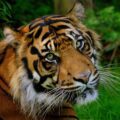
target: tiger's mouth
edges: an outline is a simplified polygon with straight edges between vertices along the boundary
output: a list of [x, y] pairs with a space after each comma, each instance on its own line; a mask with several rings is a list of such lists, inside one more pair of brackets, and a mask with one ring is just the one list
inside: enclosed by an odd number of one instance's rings
[[37, 91], [38, 95], [42, 93], [45, 93], [48, 98], [50, 97], [51, 101], [53, 98], [58, 103], [60, 102], [61, 104], [65, 102], [68, 102], [74, 104], [85, 104], [92, 101], [96, 100], [97, 96], [98, 96], [97, 89], [99, 79], [98, 75], [97, 77], [92, 75], [92, 73], [89, 80], [89, 81], [84, 83], [81, 79], [77, 80], [78, 81], [73, 81], [73, 84], [61, 84], [58, 82], [54, 82], [53, 76], [46, 76], [46, 82], [45, 82], [42, 84], [40, 84], [40, 81], [36, 82], [34, 80], [34, 84], [33, 85], [35, 90]]
[[97, 89], [93, 88], [87, 88], [85, 89], [81, 91], [81, 90], [67, 91], [66, 94], [66, 100], [71, 103], [74, 104], [85, 104], [95, 100], [97, 97], [98, 96]]
[[91, 87], [89, 83], [89, 89], [86, 85], [86, 88], [82, 89], [81, 90], [81, 86], [83, 86], [83, 84], [74, 86], [63, 88], [60, 86], [55, 86], [50, 89], [49, 90], [46, 86], [46, 89], [43, 85], [41, 89], [41, 85], [40, 82], [37, 82], [35, 87], [33, 84], [33, 81], [28, 79], [28, 75], [27, 77], [26, 73], [23, 73], [22, 78], [24, 79], [21, 79], [20, 84], [21, 84], [19, 89], [21, 90], [20, 93], [21, 94], [20, 98], [18, 98], [20, 101], [21, 107], [26, 113], [31, 111], [35, 113], [33, 114], [38, 114], [38, 113], [42, 114], [43, 111], [46, 111], [46, 113], [52, 110], [50, 109], [53, 108], [57, 108], [61, 106], [66, 102], [70, 103], [71, 104], [85, 104], [95, 100], [97, 97], [98, 96], [96, 84], [93, 84]]
[[81, 92], [82, 91], [77, 91], [71, 92], [66, 95], [67, 99], [70, 103], [77, 104], [75, 103], [80, 104], [85, 104], [89, 102], [93, 101], [97, 98], [98, 94], [97, 96], [97, 90], [93, 88], [86, 88], [86, 89]]
[[68, 102], [72, 104], [86, 104], [90, 102], [95, 100], [98, 96], [98, 93], [96, 88], [90, 88], [86, 87], [85, 89], [81, 89], [81, 87], [77, 86], [77, 87], [62, 89], [64, 88], [57, 88], [49, 90], [45, 90], [46, 93], [49, 93], [49, 95], [54, 96], [61, 101], [61, 98], [63, 102]]

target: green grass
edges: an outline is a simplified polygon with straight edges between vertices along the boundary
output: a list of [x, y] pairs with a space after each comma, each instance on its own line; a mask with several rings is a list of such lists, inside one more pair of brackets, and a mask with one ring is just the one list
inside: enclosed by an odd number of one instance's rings
[[[120, 83], [119, 84], [119, 85], [117, 84], [111, 84], [115, 87], [113, 89], [112, 86], [109, 90], [109, 88], [105, 86], [105, 88], [102, 86], [100, 86], [99, 91], [99, 96], [98, 100], [95, 101], [95, 102], [80, 106], [78, 105], [75, 106], [75, 109], [80, 120], [120, 120], [120, 87]], [[119, 78], [118, 76], [118, 79], [116, 79], [117, 82], [120, 82], [120, 76]], [[118, 72], [119, 73], [120, 73], [119, 69]]]

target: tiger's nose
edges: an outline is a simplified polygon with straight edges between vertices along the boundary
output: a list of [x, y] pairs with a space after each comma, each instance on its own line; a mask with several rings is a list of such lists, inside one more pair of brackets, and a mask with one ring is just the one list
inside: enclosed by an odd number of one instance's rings
[[89, 79], [91, 73], [88, 71], [86, 72], [84, 72], [79, 74], [72, 78], [76, 81], [79, 82], [80, 82], [84, 84], [88, 84], [86, 83], [90, 80]]

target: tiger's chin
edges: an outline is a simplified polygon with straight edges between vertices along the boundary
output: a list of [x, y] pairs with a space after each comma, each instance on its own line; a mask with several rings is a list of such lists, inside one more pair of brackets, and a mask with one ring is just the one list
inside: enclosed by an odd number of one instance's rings
[[[21, 98], [21, 106], [23, 111], [31, 116], [35, 119], [38, 116], [36, 115], [44, 116], [50, 112], [57, 108], [62, 107], [62, 105], [66, 102], [68, 102], [72, 104], [79, 104], [81, 105], [89, 103], [95, 100], [96, 100], [96, 99], [98, 95], [97, 90], [92, 89], [84, 91], [84, 92], [80, 94], [74, 93], [76, 94], [72, 93], [70, 97], [70, 94], [61, 93], [64, 91], [59, 91], [59, 92], [57, 91], [52, 93], [48, 92], [44, 92], [36, 93], [33, 89], [32, 91], [33, 87], [31, 86], [29, 86], [28, 89], [29, 92], [26, 92], [26, 94], [23, 94]], [[73, 97], [72, 99], [72, 94], [74, 94]]]

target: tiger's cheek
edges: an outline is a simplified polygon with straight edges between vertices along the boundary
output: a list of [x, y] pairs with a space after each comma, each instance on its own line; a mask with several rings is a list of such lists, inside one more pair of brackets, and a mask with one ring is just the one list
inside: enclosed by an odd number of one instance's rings
[[38, 70], [39, 74], [43, 76], [46, 75], [47, 71], [46, 70], [43, 66], [43, 63], [40, 61], [38, 61]]

